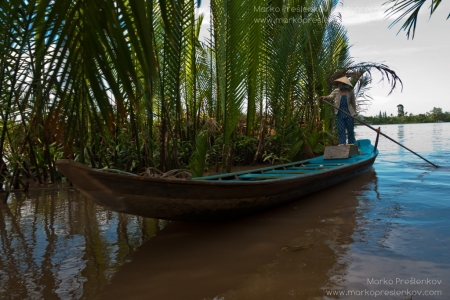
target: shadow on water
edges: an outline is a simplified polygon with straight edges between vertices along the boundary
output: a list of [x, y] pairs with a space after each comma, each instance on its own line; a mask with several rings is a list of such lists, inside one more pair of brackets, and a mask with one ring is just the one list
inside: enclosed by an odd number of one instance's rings
[[0, 299], [91, 299], [96, 296], [99, 290], [109, 282], [110, 278], [126, 260], [127, 256], [146, 240], [154, 236], [157, 230], [157, 221], [103, 211], [90, 201], [86, 201], [78, 192], [66, 189], [52, 191], [32, 192], [25, 194], [18, 193], [12, 194], [8, 205], [0, 205]]
[[[283, 207], [247, 218], [225, 223], [184, 223], [172, 222], [159, 234], [141, 246], [137, 252], [132, 255], [130, 263], [126, 264], [114, 277], [110, 285], [105, 288], [101, 300], [115, 297], [120, 299], [322, 299], [324, 288], [331, 288], [340, 282], [344, 276], [349, 263], [347, 253], [348, 247], [353, 241], [352, 237], [355, 225], [355, 214], [358, 202], [354, 194], [364, 186], [372, 186], [375, 179], [375, 173], [370, 171], [359, 178], [315, 194]], [[305, 249], [294, 251], [296, 245], [312, 245]]]
[[219, 223], [187, 223], [160, 221], [106, 211], [87, 200], [75, 190], [65, 189], [12, 195], [8, 205], [0, 205], [0, 298], [17, 299], [206, 299], [322, 299], [323, 288], [330, 288], [342, 281], [349, 264], [348, 248], [353, 241], [356, 223], [355, 217], [358, 204], [356, 196], [361, 189], [372, 186], [375, 179], [375, 171], [370, 171], [360, 177], [302, 199], [289, 205], [244, 219]]
[[[11, 194], [7, 205], [0, 205], [0, 299], [237, 299], [334, 299], [338, 296], [325, 296], [328, 290], [358, 290], [405, 289], [411, 287], [404, 285], [381, 286], [368, 283], [368, 279], [392, 279], [427, 278], [444, 281], [442, 285], [431, 286], [423, 285], [413, 287], [421, 291], [433, 288], [447, 294], [440, 297], [434, 295], [424, 299], [445, 299], [450, 291], [449, 223], [450, 205], [448, 201], [450, 190], [450, 151], [449, 124], [385, 126], [381, 130], [404, 141], [405, 145], [429, 157], [441, 167], [436, 169], [411, 154], [402, 152], [395, 144], [380, 138], [380, 154], [375, 165], [376, 172], [372, 170], [359, 177], [274, 210], [234, 221], [219, 223], [190, 223], [170, 222], [114, 213], [97, 206], [72, 189], [63, 189]], [[361, 128], [357, 133], [364, 137], [374, 134]], [[360, 299], [365, 297], [339, 297], [343, 299]], [[382, 299], [410, 299], [405, 296]]]

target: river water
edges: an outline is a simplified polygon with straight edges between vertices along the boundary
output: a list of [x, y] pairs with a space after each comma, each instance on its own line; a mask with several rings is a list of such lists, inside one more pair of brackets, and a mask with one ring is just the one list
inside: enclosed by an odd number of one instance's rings
[[[391, 125], [380, 126], [382, 132], [441, 167], [436, 168], [384, 137], [379, 140], [380, 153], [372, 170], [359, 177], [274, 210], [239, 220], [219, 223], [190, 223], [162, 221], [109, 212], [87, 200], [75, 190], [67, 187], [11, 194], [7, 205], [0, 206], [0, 299], [206, 299], [210, 300], [289, 299], [450, 299], [450, 123]], [[357, 138], [369, 138], [374, 142], [376, 134], [368, 128], [357, 126], [356, 131]]]

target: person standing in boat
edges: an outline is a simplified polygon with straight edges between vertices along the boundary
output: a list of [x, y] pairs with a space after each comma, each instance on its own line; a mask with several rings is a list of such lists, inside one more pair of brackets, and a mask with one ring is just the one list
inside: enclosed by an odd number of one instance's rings
[[[352, 89], [352, 85], [347, 77], [343, 77], [336, 79], [333, 83], [337, 85], [337, 88], [329, 95], [320, 97], [321, 100], [330, 100], [334, 101], [335, 105], [338, 105], [340, 109], [348, 113], [353, 116], [356, 114], [356, 98]], [[355, 142], [354, 127], [354, 122], [353, 118], [343, 113], [337, 109], [335, 109], [335, 113], [337, 118], [338, 136], [340, 145], [346, 145], [346, 133], [348, 133], [348, 144], [352, 144]]]

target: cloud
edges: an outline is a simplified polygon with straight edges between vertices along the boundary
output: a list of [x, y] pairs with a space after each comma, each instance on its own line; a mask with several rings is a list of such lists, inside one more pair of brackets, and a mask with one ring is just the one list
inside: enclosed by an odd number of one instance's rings
[[431, 46], [419, 46], [415, 47], [407, 46], [392, 48], [388, 48], [383, 45], [378, 46], [376, 45], [367, 45], [360, 47], [352, 47], [352, 54], [354, 57], [358, 57], [362, 55], [368, 59], [381, 56], [389, 60], [400, 57], [408, 59], [411, 59], [411, 55], [414, 55], [416, 57], [429, 55], [440, 50], [447, 49], [450, 47], [448, 46], [442, 46], [439, 50]]
[[385, 20], [385, 15], [384, 11], [385, 9], [380, 6], [344, 6], [336, 8], [338, 9], [335, 11], [341, 13], [342, 17], [342, 21], [344, 25], [349, 26], [381, 21]]
[[[392, 6], [383, 5], [384, 1], [378, 3], [374, 1], [371, 5], [361, 5], [362, 1], [347, 1], [341, 6], [337, 6], [336, 11], [337, 12], [341, 13], [343, 22], [344, 25], [348, 26], [357, 25], [375, 22], [380, 22], [385, 21], [391, 23], [405, 11], [390, 16], [386, 11]], [[419, 12], [419, 16], [429, 14], [428, 10], [423, 7]]]

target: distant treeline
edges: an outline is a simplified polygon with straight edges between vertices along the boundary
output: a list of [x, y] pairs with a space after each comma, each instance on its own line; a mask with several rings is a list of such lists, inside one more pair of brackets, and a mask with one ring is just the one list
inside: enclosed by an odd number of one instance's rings
[[373, 124], [393, 124], [416, 123], [425, 123], [446, 122], [450, 122], [450, 112], [443, 112], [442, 108], [438, 108], [434, 107], [431, 111], [424, 114], [420, 114], [416, 115], [404, 113], [403, 115], [393, 116], [394, 115], [387, 116], [386, 112], [382, 113], [381, 110], [378, 116], [364, 117], [364, 122], [370, 122]]

